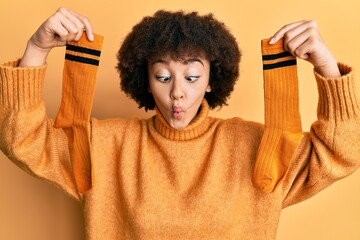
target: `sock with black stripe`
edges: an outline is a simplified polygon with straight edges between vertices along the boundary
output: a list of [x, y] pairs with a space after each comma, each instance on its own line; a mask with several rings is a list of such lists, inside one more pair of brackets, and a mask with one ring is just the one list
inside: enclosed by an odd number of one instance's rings
[[296, 58], [284, 50], [282, 39], [273, 45], [268, 44], [269, 39], [263, 39], [262, 44], [263, 74], [264, 80], [265, 116], [265, 125], [264, 131], [258, 151], [256, 159], [253, 180], [254, 185], [265, 192], [272, 192], [285, 174], [291, 161], [292, 156], [302, 137], [302, 129], [299, 109], [298, 90], [298, 82], [296, 62]]
[[93, 100], [95, 83], [102, 45], [103, 37], [98, 35], [94, 34], [94, 41], [91, 42], [87, 40], [86, 34], [83, 34], [80, 40], [76, 42], [68, 42], [66, 48], [65, 61], [63, 73], [62, 95], [61, 104], [54, 123], [54, 127], [59, 128], [63, 128], [68, 138], [70, 154], [75, 179], [77, 186], [79, 192], [84, 192], [90, 189], [92, 185], [91, 162], [90, 135], [89, 123]]

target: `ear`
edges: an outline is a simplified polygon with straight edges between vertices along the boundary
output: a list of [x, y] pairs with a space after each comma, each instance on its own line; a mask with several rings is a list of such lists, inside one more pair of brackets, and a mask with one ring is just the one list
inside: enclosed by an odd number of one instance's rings
[[210, 84], [209, 84], [206, 89], [206, 92], [211, 92], [211, 88]]

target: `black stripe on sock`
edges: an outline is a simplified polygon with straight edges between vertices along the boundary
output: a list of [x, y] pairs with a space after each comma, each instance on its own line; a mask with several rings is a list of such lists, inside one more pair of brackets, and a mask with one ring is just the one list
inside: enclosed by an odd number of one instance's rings
[[276, 63], [270, 64], [263, 64], [263, 70], [268, 70], [276, 68], [284, 67], [294, 65], [296, 65], [296, 59], [290, 59], [292, 60], [288, 60]]
[[266, 60], [273, 60], [284, 57], [293, 56], [290, 53], [285, 51], [285, 52], [278, 53], [276, 54], [262, 55], [262, 59], [263, 61]]
[[88, 48], [76, 46], [74, 45], [67, 44], [66, 46], [66, 50], [74, 51], [83, 53], [92, 55], [96, 56], [100, 56], [101, 52], [101, 51]]
[[99, 60], [92, 59], [79, 56], [75, 56], [70, 54], [65, 54], [65, 59], [72, 61], [78, 62], [82, 63], [87, 64], [98, 66], [99, 64]]

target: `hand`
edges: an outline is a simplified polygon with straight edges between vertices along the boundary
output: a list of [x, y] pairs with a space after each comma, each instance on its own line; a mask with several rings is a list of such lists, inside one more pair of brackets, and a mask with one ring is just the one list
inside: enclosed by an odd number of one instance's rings
[[85, 30], [87, 37], [90, 41], [93, 41], [93, 32], [92, 27], [88, 19], [70, 10], [63, 8], [59, 8], [56, 12], [43, 23], [32, 36], [29, 40], [25, 52], [19, 65], [20, 67], [31, 66], [40, 66], [45, 64], [48, 53], [50, 52], [53, 47], [65, 46], [67, 41], [78, 41]]
[[338, 68], [336, 60], [331, 53], [324, 42], [319, 32], [317, 24], [315, 21], [310, 21], [304, 20], [301, 21], [285, 25], [273, 35], [273, 36], [268, 43], [272, 44], [276, 43], [279, 39], [284, 38], [284, 49], [292, 54], [292, 55], [305, 60], [309, 62], [314, 66], [316, 71], [320, 74], [325, 77], [340, 77], [341, 75]]

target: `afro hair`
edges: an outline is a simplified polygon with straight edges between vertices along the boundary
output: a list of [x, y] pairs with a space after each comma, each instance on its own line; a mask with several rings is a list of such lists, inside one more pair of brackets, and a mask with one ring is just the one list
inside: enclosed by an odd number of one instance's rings
[[212, 91], [205, 94], [205, 98], [209, 104], [210, 108], [220, 107], [227, 104], [227, 100], [234, 88], [234, 86], [239, 74], [239, 65], [241, 54], [235, 38], [223, 23], [215, 19], [212, 14], [201, 16], [196, 12], [186, 13], [182, 11], [172, 12], [159, 10], [152, 16], [144, 17], [139, 23], [134, 26], [132, 30], [126, 37], [117, 54], [118, 63], [116, 67], [121, 76], [120, 87], [128, 96], [136, 101], [141, 109], [143, 107], [147, 110], [151, 110], [155, 108], [155, 102], [152, 94], [148, 91], [149, 87], [148, 78], [148, 61], [155, 58], [169, 56], [176, 61], [186, 57], [202, 56], [210, 62], [210, 76], [209, 83]]

